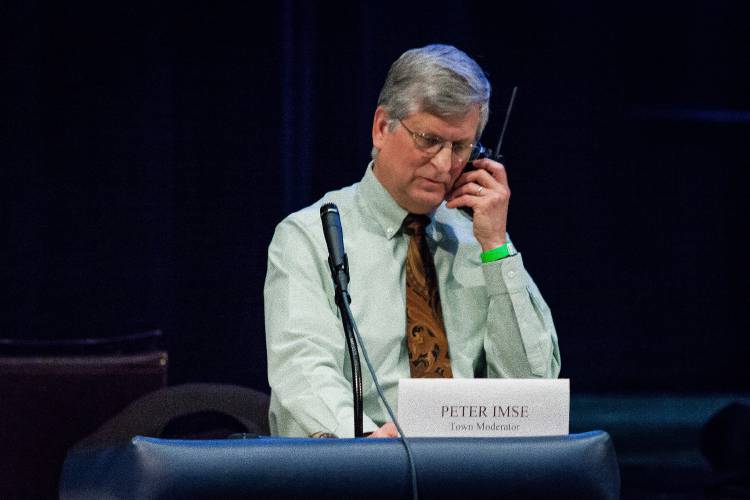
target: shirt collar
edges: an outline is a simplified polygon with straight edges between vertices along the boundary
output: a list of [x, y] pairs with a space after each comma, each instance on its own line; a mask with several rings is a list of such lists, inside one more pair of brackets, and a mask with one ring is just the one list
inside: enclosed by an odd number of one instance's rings
[[[373, 217], [381, 227], [388, 240], [400, 233], [401, 225], [408, 212], [399, 205], [376, 177], [373, 170], [374, 165], [374, 161], [371, 161], [359, 186], [360, 193]], [[432, 219], [434, 215], [434, 210], [427, 214]]]

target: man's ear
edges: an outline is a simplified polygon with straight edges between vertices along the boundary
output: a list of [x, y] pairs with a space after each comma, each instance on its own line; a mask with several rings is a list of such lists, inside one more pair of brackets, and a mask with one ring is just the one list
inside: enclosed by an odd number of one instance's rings
[[388, 115], [382, 106], [378, 106], [374, 114], [372, 130], [372, 140], [373, 146], [379, 150], [382, 148], [385, 142], [388, 131]]

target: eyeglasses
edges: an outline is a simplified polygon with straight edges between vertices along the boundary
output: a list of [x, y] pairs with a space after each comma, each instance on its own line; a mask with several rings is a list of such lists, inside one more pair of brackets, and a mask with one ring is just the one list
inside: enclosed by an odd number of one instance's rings
[[451, 147], [453, 164], [463, 164], [471, 159], [476, 145], [471, 143], [466, 143], [446, 141], [439, 137], [413, 131], [406, 126], [400, 118], [398, 121], [411, 136], [416, 147], [427, 155], [433, 157], [439, 153], [447, 144]]

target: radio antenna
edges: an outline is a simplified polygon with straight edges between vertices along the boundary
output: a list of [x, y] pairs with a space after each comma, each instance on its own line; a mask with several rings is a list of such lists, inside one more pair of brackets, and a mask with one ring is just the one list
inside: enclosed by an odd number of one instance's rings
[[509, 118], [512, 110], [513, 105], [516, 95], [518, 87], [514, 86], [506, 112], [504, 123], [497, 145], [495, 149], [495, 159], [499, 158], [501, 157], [500, 153], [505, 133], [509, 122]]

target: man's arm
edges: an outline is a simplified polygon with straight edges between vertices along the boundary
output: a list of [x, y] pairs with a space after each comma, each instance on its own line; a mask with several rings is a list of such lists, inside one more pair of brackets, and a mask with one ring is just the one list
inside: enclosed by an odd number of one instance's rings
[[[489, 300], [487, 319], [487, 335], [484, 342], [489, 377], [523, 378], [536, 377], [557, 377], [560, 370], [560, 356], [556, 333], [549, 309], [535, 284], [524, 268], [520, 254], [499, 260], [482, 264]], [[490, 159], [474, 161], [475, 170], [462, 174], [455, 184], [447, 204], [449, 208], [467, 206], [473, 208], [473, 232], [483, 251], [491, 251], [509, 242], [506, 231], [510, 193], [507, 174], [503, 165]]]
[[560, 355], [557, 337], [550, 311], [535, 284], [524, 268], [521, 255], [519, 254], [498, 261], [482, 264], [489, 297], [489, 303], [487, 319], [487, 335], [484, 342], [488, 372], [488, 377], [519, 378], [530, 378], [534, 377], [553, 378], [558, 377], [560, 370]]
[[[268, 252], [268, 267], [264, 291], [264, 299], [269, 381], [272, 391], [271, 419], [273, 424], [272, 430], [280, 434], [309, 436], [319, 433], [332, 433], [340, 437], [353, 437], [353, 408], [351, 382], [344, 376], [345, 344], [341, 322], [335, 312], [328, 270], [322, 248], [322, 232], [320, 242], [314, 241], [298, 220], [288, 218], [277, 227]], [[379, 427], [364, 415], [364, 432], [373, 432]]]

